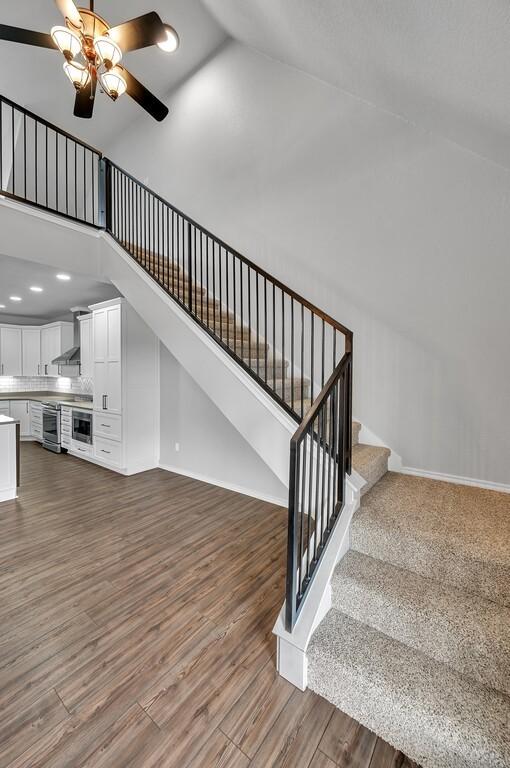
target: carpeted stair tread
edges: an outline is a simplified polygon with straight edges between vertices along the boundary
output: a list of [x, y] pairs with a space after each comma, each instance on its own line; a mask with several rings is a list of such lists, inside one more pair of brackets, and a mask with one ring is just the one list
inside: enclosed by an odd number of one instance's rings
[[438, 582], [354, 551], [350, 550], [337, 567], [332, 582], [332, 603], [335, 608], [399, 641], [416, 649], [485, 685], [510, 695], [510, 609], [478, 596]]
[[480, 685], [450, 668], [362, 623], [358, 622], [333, 607], [314, 634], [308, 652], [308, 680], [310, 688], [392, 744], [425, 768], [507, 768], [510, 764], [510, 699], [501, 693]]
[[359, 435], [361, 428], [361, 423], [354, 420], [353, 419], [352, 426], [352, 444], [353, 446], [358, 445], [359, 441]]
[[391, 452], [388, 448], [363, 444], [359, 444], [353, 445], [352, 456], [352, 467], [366, 480], [366, 484], [362, 490], [362, 495], [366, 494], [380, 479], [388, 470], [388, 460]]
[[351, 547], [358, 551], [441, 582], [447, 583], [510, 607], [510, 495], [491, 491], [389, 472], [378, 483], [363, 499], [361, 506], [354, 516], [351, 527]]

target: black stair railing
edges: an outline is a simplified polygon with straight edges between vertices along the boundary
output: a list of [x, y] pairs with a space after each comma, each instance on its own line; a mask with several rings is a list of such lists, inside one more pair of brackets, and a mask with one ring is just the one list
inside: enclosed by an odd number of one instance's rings
[[87, 144], [0, 95], [0, 187], [3, 195], [87, 224], [105, 229], [130, 255], [300, 426], [290, 442], [290, 466], [286, 624], [289, 631], [293, 628], [334, 525], [339, 518], [345, 500], [345, 476], [351, 472], [352, 332], [221, 240]]
[[100, 161], [102, 156], [99, 151], [35, 114], [0, 95], [0, 190], [2, 195], [53, 212], [70, 219], [102, 228]]

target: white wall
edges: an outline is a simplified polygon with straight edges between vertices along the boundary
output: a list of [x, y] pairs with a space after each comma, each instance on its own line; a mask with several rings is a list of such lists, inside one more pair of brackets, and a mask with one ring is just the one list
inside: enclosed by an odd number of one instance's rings
[[401, 456], [406, 466], [494, 482], [510, 483], [510, 360], [508, 299], [510, 280], [510, 217], [508, 172], [484, 159], [320, 81], [256, 53], [233, 42], [171, 96], [171, 116], [161, 125], [132, 124], [114, 145], [110, 156], [161, 194], [352, 329], [355, 335], [355, 414]]
[[[161, 417], [160, 438], [160, 462], [162, 466], [217, 484], [285, 505], [287, 501], [287, 490], [262, 460], [166, 348], [160, 344]], [[180, 449], [176, 451], [176, 442]]]

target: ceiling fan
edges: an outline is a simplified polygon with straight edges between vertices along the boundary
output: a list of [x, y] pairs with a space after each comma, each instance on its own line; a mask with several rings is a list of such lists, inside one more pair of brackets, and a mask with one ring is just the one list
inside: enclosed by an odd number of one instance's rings
[[92, 118], [96, 88], [98, 80], [103, 91], [114, 101], [125, 92], [159, 122], [168, 115], [168, 108], [132, 75], [120, 62], [124, 53], [154, 45], [166, 52], [174, 52], [180, 43], [177, 33], [169, 24], [164, 24], [156, 12], [151, 12], [113, 27], [94, 12], [94, 0], [90, 0], [90, 8], [77, 8], [73, 0], [54, 0], [65, 19], [65, 26], [54, 26], [49, 34], [0, 24], [0, 39], [36, 46], [60, 50], [65, 58], [63, 68], [76, 90], [74, 113], [75, 117]]

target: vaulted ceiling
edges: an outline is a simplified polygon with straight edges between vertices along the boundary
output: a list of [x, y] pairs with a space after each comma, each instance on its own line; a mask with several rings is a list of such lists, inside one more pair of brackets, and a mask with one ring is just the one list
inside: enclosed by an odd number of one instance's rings
[[429, 131], [437, 133], [505, 166], [510, 168], [510, 3], [506, 0], [202, 0], [232, 36], [270, 56], [320, 78], [361, 98], [397, 114]]
[[[129, 122], [142, 116], [148, 121], [153, 121], [130, 98], [124, 97], [114, 104], [104, 95], [97, 95], [93, 120], [85, 120], [73, 117], [74, 92], [62, 69], [63, 57], [55, 51], [0, 41], [0, 93], [10, 98], [101, 149]], [[141, 82], [160, 98], [164, 99], [176, 85], [187, 77], [209, 57], [225, 39], [227, 35], [199, 0], [96, 0], [94, 9], [112, 25], [155, 9], [164, 21], [177, 28], [182, 45], [176, 54], [166, 54], [155, 47], [128, 53], [123, 62]], [[53, 25], [64, 23], [53, 0], [18, 0], [0, 3], [0, 23], [48, 32]], [[88, 7], [88, 0], [77, 0], [76, 5]]]
[[[335, 86], [510, 168], [510, 2], [504, 0], [314, 0], [96, 0], [96, 10], [114, 24], [153, 9], [178, 29], [182, 44], [177, 54], [168, 56], [153, 48], [127, 54], [126, 65], [157, 95], [163, 98], [210, 57], [229, 35], [279, 61], [300, 69]], [[141, 116], [139, 108], [127, 97], [114, 104], [105, 97], [97, 99], [95, 120], [85, 121], [72, 117], [73, 91], [61, 69], [63, 60], [55, 52], [0, 42], [0, 91], [96, 145], [103, 146], [128, 122]], [[53, 0], [19, 0], [0, 4], [0, 22], [46, 31], [61, 20]]]

